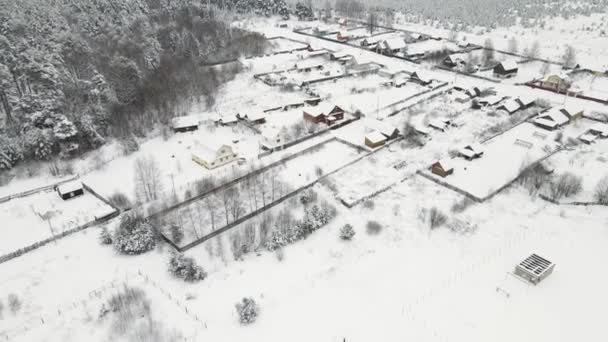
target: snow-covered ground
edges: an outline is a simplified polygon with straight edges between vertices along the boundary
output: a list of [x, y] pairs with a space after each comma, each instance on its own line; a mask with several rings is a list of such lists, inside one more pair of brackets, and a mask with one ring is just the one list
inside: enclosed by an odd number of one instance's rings
[[[608, 282], [604, 264], [608, 257], [608, 211], [603, 207], [558, 206], [528, 195], [528, 191], [512, 186], [486, 202], [462, 208], [463, 196], [414, 173], [469, 143], [480, 142], [491, 127], [514, 125], [528, 113], [509, 115], [492, 109], [472, 110], [469, 103], [457, 103], [453, 94], [446, 93], [429, 100], [422, 96], [403, 103], [403, 108], [424, 101], [393, 116], [375, 115], [258, 159], [260, 135], [246, 126], [217, 127], [205, 121], [218, 117], [299, 102], [308, 96], [301, 91], [280, 91], [252, 78], [253, 73], [284, 69], [284, 64], [299, 60], [296, 53], [244, 60], [245, 71], [222, 87], [212, 108], [197, 107], [191, 112], [205, 122], [198, 131], [154, 137], [140, 143], [139, 152], [124, 156], [116, 142], [73, 162], [74, 171], [88, 184], [105, 196], [121, 191], [133, 199], [134, 178], [133, 165], [138, 157], [153, 155], [159, 162], [164, 192], [193, 190], [195, 181], [211, 176], [230, 178], [239, 173], [271, 163], [335, 136], [360, 146], [371, 118], [401, 129], [407, 123], [425, 126], [430, 119], [451, 118], [457, 123], [443, 132], [432, 130], [421, 148], [399, 141], [345, 168], [314, 188], [320, 198], [337, 208], [337, 218], [307, 238], [282, 249], [283, 256], [260, 249], [234, 262], [226, 234], [213, 239], [186, 252], [208, 271], [208, 278], [198, 283], [186, 283], [169, 275], [166, 264], [171, 252], [166, 244], [140, 256], [123, 256], [98, 243], [99, 226], [82, 231], [0, 265], [0, 341], [121, 340], [111, 335], [109, 322], [99, 319], [99, 306], [113, 290], [92, 298], [90, 293], [124, 281], [145, 291], [153, 318], [160, 320], [165, 328], [179, 327], [179, 335], [194, 341], [405, 341], [605, 341], [608, 337], [603, 325]], [[524, 165], [545, 156], [557, 147], [557, 134], [524, 123], [484, 143], [485, 156], [472, 162], [455, 158], [455, 173], [442, 180], [482, 197], [514, 178]], [[312, 43], [313, 47], [351, 52], [359, 62], [378, 62], [394, 70], [422, 70], [434, 79], [451, 83], [466, 87], [494, 88], [500, 96], [515, 98], [521, 94], [544, 99], [552, 106], [571, 104], [584, 108], [586, 113], [607, 110], [598, 103], [515, 85], [513, 81], [495, 83], [437, 70], [340, 44], [301, 35], [276, 26], [277, 19], [257, 19], [251, 28], [270, 37], [279, 35]], [[547, 30], [497, 29], [485, 35], [470, 35], [469, 40], [481, 43], [489, 35], [500, 49], [514, 32], [529, 41], [540, 40], [542, 57], [557, 58], [569, 40], [578, 48], [582, 66], [602, 64], [608, 50], [604, 38], [578, 29], [603, 16], [566, 20], [556, 19]], [[325, 175], [364, 153], [334, 140], [313, 153], [297, 157], [278, 170], [275, 178], [294, 187], [316, 180], [319, 165]], [[588, 199], [597, 180], [605, 174], [606, 140], [557, 153], [548, 160], [557, 173], [569, 171], [584, 177], [584, 190], [579, 199]], [[355, 103], [374, 108], [409, 94], [409, 87], [370, 91], [378, 85], [376, 75], [317, 85], [318, 89], [347, 108]], [[231, 143], [247, 161], [209, 171], [191, 161], [192, 148], [197, 140]], [[30, 206], [26, 203], [13, 207], [23, 198], [0, 204], [2, 228], [8, 227], [0, 245], [17, 248], [12, 231], [43, 222], [32, 222]], [[536, 287], [512, 276], [513, 267], [534, 252], [557, 264], [553, 273]], [[240, 325], [233, 305], [244, 297], [253, 297], [261, 308], [255, 324]], [[13, 181], [0, 193], [12, 193], [56, 181], [43, 176]], [[262, 130], [301, 120], [301, 111], [273, 113]], [[580, 136], [592, 122], [580, 119], [560, 129], [563, 141]], [[346, 209], [336, 196], [355, 201], [390, 185], [394, 186], [361, 205]], [[296, 197], [271, 210], [275, 216], [282, 210], [292, 210], [298, 218], [303, 209]], [[432, 207], [446, 214], [446, 224], [432, 231], [429, 221]], [[356, 234], [352, 241], [340, 241], [339, 230], [345, 223], [353, 224]], [[439, 36], [448, 32], [410, 23], [404, 27]], [[8, 294], [15, 294], [23, 302], [19, 310], [8, 309]], [[383, 227], [378, 235], [367, 233], [366, 222], [375, 220]], [[525, 80], [538, 66], [520, 73]], [[41, 199], [47, 206], [59, 199], [54, 192], [55, 199]], [[353, 86], [364, 90], [359, 94], [349, 94]], [[289, 28], [303, 24], [289, 20]], [[533, 144], [516, 144], [516, 138]], [[249, 223], [259, 227], [258, 217]], [[113, 229], [117, 219], [107, 225]]]
[[0, 216], [2, 220], [2, 230], [3, 236], [0, 240], [0, 255], [4, 255], [40, 241], [45, 240], [65, 231], [72, 229], [93, 221], [97, 218], [101, 218], [114, 212], [115, 209], [88, 192], [80, 196], [64, 201], [55, 190], [48, 190], [20, 198], [16, 198], [0, 204]]

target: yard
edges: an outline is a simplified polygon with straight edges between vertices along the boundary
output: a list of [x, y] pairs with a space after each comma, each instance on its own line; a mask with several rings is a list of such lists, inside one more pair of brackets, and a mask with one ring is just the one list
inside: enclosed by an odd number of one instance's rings
[[24, 197], [16, 198], [0, 204], [0, 215], [3, 219], [2, 224], [4, 236], [0, 241], [0, 255], [4, 255], [35, 243], [52, 237], [60, 233], [80, 226], [115, 212], [113, 208], [93, 195], [85, 191], [84, 195], [65, 200], [61, 199], [56, 191], [49, 190], [40, 192]]
[[[243, 180], [236, 184], [179, 209], [168, 213], [162, 217], [164, 234], [175, 243], [182, 246], [198, 239], [242, 217], [279, 199], [292, 191], [317, 180], [322, 176], [336, 170], [357, 158], [361, 152], [348, 145], [335, 140], [330, 140], [319, 145], [310, 151], [297, 156], [269, 169], [254, 177]], [[183, 232], [183, 238], [176, 238], [175, 230]]]

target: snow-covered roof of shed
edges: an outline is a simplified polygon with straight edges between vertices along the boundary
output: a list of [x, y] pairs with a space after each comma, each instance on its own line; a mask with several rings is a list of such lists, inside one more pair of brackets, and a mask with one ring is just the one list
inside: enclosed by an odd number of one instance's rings
[[517, 100], [524, 106], [527, 106], [533, 104], [536, 100], [537, 98], [533, 95], [527, 94], [522, 95], [518, 96]]
[[369, 133], [365, 136], [367, 140], [374, 144], [386, 141], [387, 139], [381, 132], [377, 131], [374, 131]]
[[172, 127], [175, 129], [198, 126], [199, 122], [198, 117], [193, 115], [189, 115], [185, 116], [181, 116], [172, 118]]
[[400, 37], [398, 38], [394, 38], [388, 39], [383, 41], [384, 46], [389, 49], [392, 50], [402, 49], [406, 47], [406, 43], [404, 39]]
[[62, 195], [70, 193], [74, 191], [75, 191], [83, 189], [83, 185], [80, 181], [74, 180], [76, 181], [72, 181], [65, 183], [62, 184], [57, 187], [57, 191]]
[[521, 105], [520, 103], [513, 99], [509, 99], [500, 105], [500, 108], [504, 108], [507, 112], [512, 113], [513, 113], [519, 109], [520, 109]]
[[518, 67], [517, 63], [513, 60], [507, 60], [509, 61], [504, 61], [499, 63], [501, 66], [502, 64], [503, 69], [507, 71], [518, 69]]

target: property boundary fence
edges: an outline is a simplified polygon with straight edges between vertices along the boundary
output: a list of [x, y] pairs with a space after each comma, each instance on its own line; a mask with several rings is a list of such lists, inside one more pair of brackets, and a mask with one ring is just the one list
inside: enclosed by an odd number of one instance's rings
[[80, 177], [78, 174], [71, 177], [52, 184], [32, 189], [22, 192], [13, 194], [6, 196], [0, 198], [0, 203], [6, 202], [12, 199], [17, 198], [25, 197], [36, 193], [53, 189], [55, 187], [68, 182], [73, 181]]
[[[90, 291], [83, 297], [75, 299], [54, 308], [44, 313], [37, 315], [31, 319], [25, 324], [15, 327], [10, 328], [4, 332], [0, 332], [0, 341], [9, 341], [37, 327], [49, 324], [55, 319], [65, 315], [72, 311], [79, 309], [88, 308], [98, 310], [97, 306], [90, 308], [91, 302], [100, 299], [102, 295], [106, 295], [120, 294], [123, 287], [130, 285], [138, 285], [129, 282], [139, 278], [143, 282], [156, 290], [170, 302], [174, 304], [196, 323], [196, 331], [198, 334], [199, 329], [207, 329], [207, 323], [192, 309], [179, 299], [177, 295], [173, 294], [147, 274], [138, 269], [137, 271], [128, 271], [114, 279], [105, 283], [101, 286], [95, 288]], [[199, 341], [195, 333], [195, 336], [187, 337], [183, 337], [185, 341]]]
[[[393, 112], [388, 115], [390, 117], [398, 114], [423, 102], [428, 101], [436, 97], [440, 96], [448, 91], [449, 91], [449, 89], [445, 89], [443, 90], [438, 92], [428, 97], [424, 97], [417, 101], [412, 104], [400, 109]], [[410, 99], [414, 98], [415, 97], [425, 95], [429, 93], [437, 90], [447, 86], [449, 83], [446, 82], [431, 90], [411, 96]]]
[[[563, 94], [567, 96], [568, 95], [564, 93], [552, 88], [546, 87], [543, 86], [535, 83], [535, 81], [530, 81], [532, 82], [526, 82], [525, 85], [531, 88], [535, 89], [539, 89], [559, 94]], [[578, 98], [599, 103], [606, 105], [608, 105], [608, 100], [604, 100], [597, 98], [589, 96], [581, 95], [571, 95], [571, 97]]]
[[538, 194], [539, 198], [556, 205], [580, 206], [608, 206], [608, 204], [597, 202], [579, 202], [581, 201], [564, 202], [558, 201], [547, 196], [542, 194]]
[[435, 65], [434, 68], [454, 73], [465, 76], [479, 79], [495, 83], [501, 83], [501, 80], [499, 80], [479, 75], [466, 73], [461, 71], [450, 68], [440, 65]]
[[[170, 245], [178, 251], [183, 252], [188, 250], [239, 225], [240, 224], [280, 204], [304, 190], [313, 186], [322, 180], [359, 161], [370, 154], [377, 151], [372, 151], [364, 154], [328, 173], [323, 175], [317, 179], [294, 190], [280, 198], [248, 214], [243, 216], [237, 220], [230, 223], [225, 226], [214, 231], [192, 242], [181, 247], [172, 242], [170, 238], [161, 233], [165, 241], [170, 241]], [[289, 157], [290, 159], [308, 152], [313, 149], [319, 147], [324, 144], [334, 141], [338, 141], [343, 142], [335, 137], [330, 139], [319, 144], [317, 144]], [[281, 160], [285, 161], [286, 159]]]
[[51, 237], [37, 242], [4, 255], [0, 256], [0, 264], [10, 260], [41, 247], [75, 233], [99, 224], [105, 223], [111, 219], [117, 217], [120, 213], [120, 209], [117, 208], [106, 199], [100, 195], [87, 185], [83, 183], [83, 187], [94, 196], [109, 206], [114, 210], [112, 212], [101, 217], [95, 217], [95, 219], [84, 224], [57, 234], [55, 234]]

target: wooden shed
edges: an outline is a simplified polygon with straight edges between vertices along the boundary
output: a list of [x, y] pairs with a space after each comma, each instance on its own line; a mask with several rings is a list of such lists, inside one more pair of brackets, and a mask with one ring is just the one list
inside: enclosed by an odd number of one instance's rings
[[371, 148], [376, 148], [380, 146], [384, 145], [387, 139], [383, 134], [378, 131], [374, 131], [370, 133], [368, 133], [365, 137], [365, 145]]
[[451, 174], [453, 174], [454, 169], [447, 162], [443, 161], [440, 160], [432, 164], [431, 169], [432, 173], [438, 175], [442, 177], [445, 177]]
[[84, 194], [84, 189], [82, 183], [78, 181], [72, 181], [59, 185], [56, 189], [59, 195], [63, 200], [67, 200], [74, 197], [80, 196]]
[[197, 130], [199, 126], [199, 121], [197, 117], [191, 115], [187, 116], [174, 117], [171, 121], [174, 132], [185, 132], [190, 131]]
[[535, 285], [536, 285], [543, 280], [552, 273], [555, 266], [555, 264], [544, 258], [536, 254], [533, 254], [521, 262], [515, 267], [514, 274], [519, 277]]

